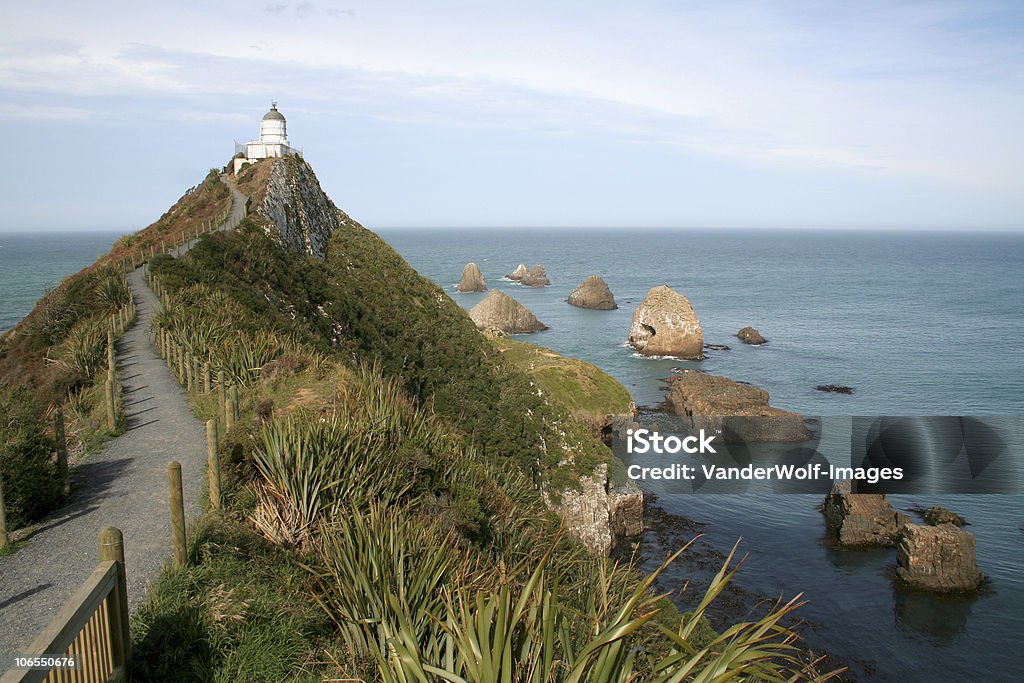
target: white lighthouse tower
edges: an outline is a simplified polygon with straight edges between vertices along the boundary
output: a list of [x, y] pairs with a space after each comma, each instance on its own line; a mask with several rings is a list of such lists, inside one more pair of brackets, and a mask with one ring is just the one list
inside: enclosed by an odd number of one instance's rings
[[273, 102], [270, 110], [263, 116], [260, 127], [260, 135], [258, 140], [254, 140], [242, 145], [236, 142], [236, 157], [234, 161], [234, 171], [236, 175], [242, 167], [249, 163], [253, 163], [258, 160], [273, 157], [281, 157], [288, 154], [301, 154], [298, 150], [291, 148], [287, 137], [287, 123], [285, 117], [277, 110], [277, 103]]

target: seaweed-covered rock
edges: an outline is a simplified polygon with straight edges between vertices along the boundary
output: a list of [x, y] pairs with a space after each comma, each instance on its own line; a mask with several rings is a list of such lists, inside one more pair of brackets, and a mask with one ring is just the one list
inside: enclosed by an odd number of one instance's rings
[[459, 292], [484, 292], [487, 288], [483, 276], [477, 264], [470, 262], [465, 266], [461, 277], [456, 289]]
[[686, 359], [698, 359], [702, 358], [703, 340], [701, 325], [687, 297], [663, 285], [651, 289], [634, 313], [628, 340], [629, 345], [643, 355], [652, 356], [671, 356]]
[[920, 514], [925, 522], [930, 525], [935, 526], [942, 524], [953, 524], [954, 526], [961, 527], [967, 524], [966, 520], [959, 515], [945, 508], [938, 506], [934, 506], [926, 509], [920, 510]]
[[485, 330], [492, 328], [497, 328], [506, 333], [511, 334], [528, 333], [548, 329], [526, 307], [511, 297], [498, 290], [491, 290], [489, 294], [468, 313], [478, 329]]
[[612, 310], [618, 308], [613, 295], [606, 282], [600, 276], [592, 275], [584, 279], [580, 285], [569, 294], [567, 302], [572, 305], [583, 308], [602, 310]]
[[935, 526], [923, 526], [908, 524], [903, 528], [897, 549], [897, 577], [908, 585], [919, 589], [944, 593], [973, 591], [980, 586], [984, 578], [976, 563], [975, 542], [973, 535], [952, 524], [945, 523]]

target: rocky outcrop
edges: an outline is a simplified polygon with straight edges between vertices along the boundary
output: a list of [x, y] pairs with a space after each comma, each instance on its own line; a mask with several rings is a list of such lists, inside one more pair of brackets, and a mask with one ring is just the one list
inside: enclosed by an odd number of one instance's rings
[[752, 345], [761, 345], [767, 342], [767, 341], [756, 328], [748, 326], [739, 330], [736, 336], [744, 343]]
[[982, 584], [984, 577], [977, 566], [974, 536], [952, 524], [944, 523], [936, 526], [921, 526], [909, 524], [903, 528], [897, 549], [897, 564], [896, 575], [904, 583], [915, 588], [942, 593], [965, 592], [976, 590]]
[[506, 333], [511, 334], [529, 333], [547, 329], [528, 309], [519, 302], [498, 290], [491, 290], [489, 294], [468, 313], [478, 329], [485, 330], [489, 328], [497, 328]]
[[721, 441], [750, 442], [802, 441], [811, 438], [801, 415], [770, 406], [768, 392], [752, 385], [738, 383], [726, 377], [712, 375], [694, 370], [683, 370], [670, 378], [666, 398], [668, 406], [687, 421], [689, 429], [719, 435]]
[[477, 264], [470, 262], [465, 266], [461, 277], [456, 289], [459, 292], [484, 292], [487, 288], [483, 276]]
[[532, 268], [528, 268], [523, 264], [519, 264], [513, 272], [505, 276], [506, 279], [518, 282], [525, 286], [534, 287], [538, 287], [550, 285], [550, 281], [546, 275], [546, 271], [543, 265], [537, 265]]
[[290, 155], [273, 161], [265, 193], [261, 202], [255, 208], [255, 212], [269, 222], [268, 231], [282, 243], [300, 254], [324, 258], [328, 239], [333, 232], [351, 220], [337, 208], [324, 192], [310, 166], [301, 157]]
[[663, 285], [651, 289], [634, 313], [628, 340], [629, 345], [643, 355], [652, 356], [671, 356], [684, 359], [698, 359], [702, 358], [703, 340], [701, 325], [687, 297]]
[[540, 287], [550, 285], [550, 281], [547, 276], [543, 265], [537, 265], [528, 270], [526, 274], [521, 277], [519, 281], [522, 285], [530, 287]]
[[852, 493], [849, 480], [835, 483], [832, 491], [826, 497], [822, 508], [831, 537], [841, 545], [849, 547], [888, 546], [894, 545], [899, 539], [902, 528], [910, 523], [909, 517], [894, 510], [884, 494], [864, 494]]
[[643, 534], [644, 526], [643, 516], [644, 504], [643, 493], [634, 481], [630, 481], [623, 485], [615, 488], [609, 492], [610, 522], [613, 539], [618, 540], [636, 538]]
[[967, 524], [966, 520], [959, 515], [945, 508], [937, 506], [935, 506], [925, 509], [916, 510], [927, 524], [934, 526], [942, 524], [953, 524], [954, 526], [961, 527]]
[[518, 282], [527, 274], [529, 270], [525, 264], [520, 263], [512, 272], [504, 277], [509, 280]]
[[607, 464], [600, 464], [589, 477], [581, 477], [579, 489], [568, 489], [560, 492], [556, 499], [548, 495], [548, 504], [564, 521], [567, 531], [581, 542], [593, 554], [608, 555], [618, 541], [625, 538], [638, 536], [643, 530], [643, 493], [637, 488], [625, 488], [608, 492]]
[[583, 308], [602, 310], [612, 310], [618, 308], [613, 295], [605, 281], [597, 275], [591, 275], [584, 279], [580, 285], [569, 294], [567, 302], [572, 305]]

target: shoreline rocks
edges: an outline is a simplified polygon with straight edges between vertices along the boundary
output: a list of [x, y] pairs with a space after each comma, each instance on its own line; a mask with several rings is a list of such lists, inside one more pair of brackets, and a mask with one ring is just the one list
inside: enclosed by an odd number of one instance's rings
[[613, 295], [605, 281], [597, 275], [590, 275], [582, 281], [580, 285], [569, 294], [567, 301], [570, 305], [585, 308], [599, 310], [613, 310], [618, 308]]
[[665, 285], [651, 288], [634, 313], [628, 339], [629, 345], [641, 354], [649, 356], [671, 356], [683, 359], [699, 360], [703, 357], [703, 337], [700, 323], [688, 299]]
[[894, 510], [884, 494], [860, 494], [851, 492], [851, 485], [848, 480], [835, 483], [831, 492], [826, 496], [822, 509], [830, 535], [843, 547], [893, 546], [898, 542], [903, 527], [910, 524], [910, 517]]
[[594, 554], [607, 556], [620, 541], [638, 536], [643, 532], [643, 493], [635, 484], [615, 487], [609, 485], [607, 464], [599, 464], [590, 476], [579, 477], [580, 487], [561, 490], [556, 498], [545, 493], [548, 506], [564, 520], [566, 529]]
[[694, 370], [685, 370], [669, 379], [666, 402], [677, 415], [689, 420], [689, 428], [694, 431], [703, 429], [708, 433], [721, 435], [721, 440], [727, 442], [780, 442], [803, 441], [811, 438], [802, 415], [770, 406], [768, 392], [752, 385], [739, 383], [726, 377], [713, 375]]
[[542, 323], [524, 306], [519, 302], [498, 290], [491, 290], [488, 295], [469, 312], [470, 317], [479, 330], [486, 330], [496, 328], [507, 334], [529, 333], [547, 329], [547, 326]]
[[973, 535], [948, 522], [933, 526], [922, 526], [909, 524], [904, 527], [897, 548], [897, 578], [910, 587], [940, 593], [970, 592], [980, 588], [985, 578], [977, 566], [975, 540]]
[[455, 290], [462, 293], [471, 292], [482, 292], [487, 290], [485, 281], [479, 268], [474, 262], [470, 262], [465, 266], [459, 282]]
[[736, 335], [743, 343], [758, 346], [766, 343], [767, 341], [755, 327], [748, 326], [739, 330]]

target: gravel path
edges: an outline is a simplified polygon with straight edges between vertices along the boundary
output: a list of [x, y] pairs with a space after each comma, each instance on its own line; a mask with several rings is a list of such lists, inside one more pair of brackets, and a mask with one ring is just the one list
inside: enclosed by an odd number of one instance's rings
[[[167, 464], [175, 459], [182, 464], [186, 519], [192, 521], [200, 512], [205, 489], [206, 446], [204, 425], [192, 415], [184, 393], [158, 354], [150, 332], [150, 320], [160, 304], [146, 283], [141, 268], [127, 275], [138, 313], [137, 321], [116, 344], [118, 375], [123, 388], [128, 428], [125, 434], [107, 443], [102, 451], [88, 456], [71, 470], [72, 494], [66, 506], [43, 522], [16, 553], [0, 557], [0, 673], [12, 666], [14, 654], [25, 654], [30, 643], [91, 573], [98, 562], [98, 532], [106, 526], [117, 526], [124, 534], [128, 599], [133, 609], [145, 599], [148, 583], [157, 578], [171, 554]], [[234, 199], [230, 217], [220, 229], [232, 229], [245, 214], [245, 198], [229, 183]]]

